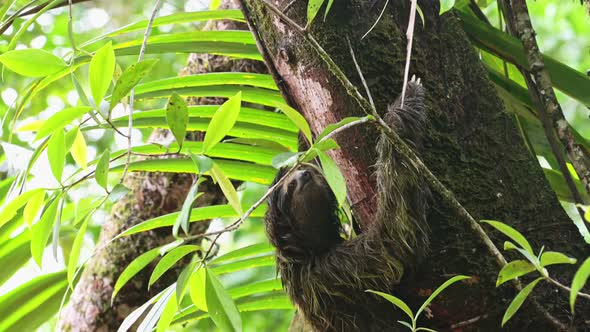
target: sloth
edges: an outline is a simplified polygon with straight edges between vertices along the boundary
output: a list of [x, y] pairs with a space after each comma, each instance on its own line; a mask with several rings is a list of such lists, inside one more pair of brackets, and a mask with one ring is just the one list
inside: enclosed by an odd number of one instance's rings
[[[429, 191], [426, 184], [422, 181], [414, 165], [396, 152], [388, 138], [382, 134], [376, 147], [378, 157], [375, 166], [377, 205], [376, 220], [352, 240], [346, 240], [341, 237], [341, 226], [336, 199], [322, 174], [315, 166], [303, 165], [294, 172], [270, 195], [265, 219], [266, 231], [270, 241], [276, 248], [277, 271], [281, 277], [285, 290], [303, 316], [306, 328], [316, 331], [380, 331], [396, 329], [400, 325], [396, 321], [393, 306], [377, 295], [365, 291], [372, 290], [392, 292], [405, 273], [409, 273], [428, 248], [428, 228], [425, 220]], [[421, 137], [426, 121], [424, 102], [424, 89], [419, 80], [413, 78], [408, 85], [403, 107], [399, 98], [389, 106], [384, 120], [414, 149], [419, 149]], [[284, 168], [279, 171], [274, 183], [285, 177], [289, 170]]]

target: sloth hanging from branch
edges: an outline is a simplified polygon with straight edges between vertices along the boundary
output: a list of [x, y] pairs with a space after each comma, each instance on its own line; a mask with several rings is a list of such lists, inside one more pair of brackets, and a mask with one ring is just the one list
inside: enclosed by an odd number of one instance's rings
[[[268, 199], [269, 208], [265, 220], [267, 233], [271, 243], [276, 247], [277, 268], [286, 291], [303, 316], [307, 325], [316, 331], [381, 331], [393, 329], [397, 323], [392, 314], [393, 306], [377, 295], [365, 292], [369, 289], [390, 293], [403, 276], [426, 251], [428, 246], [428, 226], [425, 219], [429, 190], [411, 163], [404, 159], [397, 153], [386, 135], [382, 134], [376, 148], [378, 155], [376, 169], [378, 200], [377, 220], [353, 240], [344, 240], [341, 236], [341, 226], [337, 213], [338, 207], [334, 195], [323, 176], [314, 166], [304, 165], [294, 172], [283, 169], [277, 175], [275, 183], [288, 176]], [[412, 79], [408, 84], [403, 104], [400, 96], [388, 109], [385, 121], [413, 147], [419, 151], [421, 144], [421, 136], [427, 119], [424, 107], [424, 89], [419, 80]]]

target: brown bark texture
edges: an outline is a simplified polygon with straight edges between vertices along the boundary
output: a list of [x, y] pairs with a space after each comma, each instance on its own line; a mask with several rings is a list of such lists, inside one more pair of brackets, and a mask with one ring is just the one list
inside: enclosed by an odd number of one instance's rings
[[[514, 123], [497, 94], [457, 18], [452, 12], [438, 16], [438, 1], [418, 1], [426, 19], [424, 26], [417, 17], [410, 73], [420, 77], [426, 88], [429, 125], [424, 142], [422, 158], [426, 164], [476, 219], [490, 219], [505, 222], [523, 233], [535, 249], [561, 251], [582, 262], [590, 253], [577, 229], [567, 216], [545, 178], [535, 156], [528, 151]], [[429, 256], [416, 267], [416, 273], [405, 276], [396, 293], [416, 310], [438, 285], [456, 274], [473, 276], [470, 280], [447, 289], [429, 307], [429, 314], [424, 316], [420, 324], [441, 330], [451, 330], [453, 326], [461, 326], [460, 330], [499, 330], [502, 315], [517, 291], [508, 283], [496, 288], [495, 283], [499, 269], [479, 238], [474, 235], [467, 224], [434, 193], [429, 215], [431, 246]], [[324, 22], [322, 9], [309, 31], [352, 81], [362, 90], [362, 85], [351, 58], [346, 38], [350, 39], [380, 113], [401, 93], [404, 68], [409, 1], [390, 1], [384, 15], [371, 33], [361, 41], [361, 36], [374, 24], [385, 1], [336, 0]], [[244, 0], [246, 15], [269, 67], [286, 99], [304, 115], [316, 135], [327, 125], [349, 116], [364, 116], [363, 112], [304, 38], [270, 11], [258, 0]], [[374, 126], [364, 126], [348, 130], [336, 137], [341, 149], [331, 154], [346, 177], [349, 199], [361, 228], [370, 227], [375, 211], [375, 186], [372, 166], [375, 161], [375, 148], [378, 131]], [[541, 282], [533, 292], [535, 298], [560, 321], [574, 328], [584, 329], [588, 318], [583, 314], [572, 317], [568, 303], [569, 295]], [[515, 331], [553, 329], [527, 302], [505, 328]], [[282, 0], [266, 0], [281, 8], [289, 8], [283, 12], [301, 26], [306, 26], [306, 1]], [[566, 285], [570, 284], [577, 266], [549, 268], [551, 275]], [[502, 247], [506, 237], [484, 225], [498, 248]], [[589, 305], [578, 300], [576, 313], [588, 313]], [[503, 251], [508, 260], [523, 259], [513, 252]], [[391, 306], [391, 314], [406, 319], [403, 313]], [[525, 285], [533, 279], [527, 276], [522, 280]]]
[[[148, 290], [148, 280], [158, 259], [136, 275], [119, 293], [111, 306], [111, 297], [115, 283], [120, 274], [136, 257], [153, 248], [173, 241], [171, 229], [166, 228], [125, 237], [108, 244], [114, 237], [126, 229], [143, 221], [180, 210], [195, 176], [190, 174], [153, 173], [130, 173], [126, 185], [132, 191], [113, 208], [109, 220], [105, 221], [97, 246], [100, 250], [88, 262], [74, 291], [67, 306], [61, 316], [60, 329], [64, 331], [115, 331], [128, 314], [175, 281], [182, 269], [182, 262], [168, 272]], [[203, 54], [191, 54], [184, 69], [179, 74], [183, 76], [209, 72], [226, 72], [231, 71], [264, 72], [266, 69], [263, 63], [255, 61], [233, 60], [226, 57]], [[218, 187], [207, 180], [198, 191], [204, 193], [196, 202], [195, 206], [203, 206], [221, 204], [226, 200]], [[244, 24], [230, 21], [218, 21], [208, 23], [207, 29], [225, 30], [248, 29]], [[168, 130], [155, 130], [149, 141], [166, 145], [174, 139]], [[220, 104], [224, 101], [219, 98], [189, 98], [189, 104]], [[207, 221], [191, 225], [191, 234], [199, 234], [205, 232], [208, 226]], [[202, 133], [189, 133], [187, 139], [202, 140]], [[234, 5], [223, 3], [224, 8]]]

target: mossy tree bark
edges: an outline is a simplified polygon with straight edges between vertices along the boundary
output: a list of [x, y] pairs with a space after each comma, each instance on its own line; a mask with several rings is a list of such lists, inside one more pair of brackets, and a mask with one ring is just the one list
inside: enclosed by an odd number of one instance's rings
[[[567, 216], [545, 178], [535, 156], [527, 150], [510, 114], [506, 110], [460, 25], [458, 19], [452, 12], [438, 17], [438, 0], [419, 1], [427, 21], [423, 27], [418, 17], [410, 72], [421, 77], [427, 91], [430, 127], [424, 140], [425, 150], [421, 156], [426, 164], [476, 219], [493, 219], [508, 223], [525, 234], [535, 249], [560, 251], [580, 259], [587, 258], [589, 251], [577, 229]], [[516, 293], [508, 282], [496, 290], [495, 281], [499, 269], [480, 240], [470, 231], [469, 226], [435, 195], [429, 216], [431, 231], [430, 255], [398, 287], [400, 296], [417, 308], [436, 287], [451, 276], [461, 274], [473, 276], [470, 281], [446, 290], [430, 307], [430, 315], [424, 318], [424, 324], [439, 329], [465, 325], [468, 330], [498, 330], [502, 314]], [[361, 84], [351, 58], [346, 38], [350, 39], [379, 110], [383, 112], [401, 91], [406, 48], [406, 31], [410, 1], [391, 1], [379, 23], [365, 39], [360, 38], [376, 20], [385, 1], [349, 0], [336, 0], [325, 22], [319, 13], [309, 31], [352, 81]], [[241, 0], [251, 29], [259, 41], [259, 47], [287, 100], [305, 116], [316, 135], [326, 126], [348, 116], [363, 116], [363, 112], [304, 38], [266, 8], [260, 0]], [[375, 209], [375, 186], [371, 167], [375, 159], [376, 127], [353, 128], [336, 138], [342, 149], [331, 153], [346, 177], [349, 199], [360, 227], [370, 227]], [[541, 284], [534, 290], [535, 298], [563, 323], [580, 327], [584, 325], [584, 317], [572, 318], [567, 305], [568, 294], [556, 291], [552, 286]], [[513, 331], [548, 326], [538, 312], [525, 305], [507, 327]], [[301, 26], [306, 26], [306, 1], [296, 1], [283, 12]], [[552, 276], [569, 286], [575, 267], [550, 268]], [[504, 236], [486, 228], [498, 247], [502, 247]], [[284, 9], [291, 0], [272, 0], [273, 5]], [[588, 312], [588, 306], [581, 304], [575, 312]], [[519, 257], [507, 252], [508, 260]]]

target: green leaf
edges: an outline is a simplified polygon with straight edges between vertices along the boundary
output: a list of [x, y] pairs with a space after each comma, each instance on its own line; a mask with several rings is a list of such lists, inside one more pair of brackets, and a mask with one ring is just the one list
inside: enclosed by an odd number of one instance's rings
[[42, 207], [45, 201], [46, 194], [45, 190], [40, 190], [35, 193], [27, 202], [23, 211], [23, 218], [26, 225], [31, 228], [34, 220], [37, 216], [39, 211]]
[[[216, 218], [234, 218], [239, 216], [232, 206], [223, 204], [225, 205], [216, 205], [197, 208], [192, 209], [190, 220], [191, 222], [200, 221]], [[147, 231], [158, 228], [173, 226], [177, 218], [179, 213], [171, 213], [159, 217], [153, 218], [131, 227], [120, 234], [116, 237], [121, 237]], [[264, 205], [256, 209], [251, 215], [251, 217], [263, 217], [267, 207]]]
[[522, 289], [511, 302], [504, 315], [502, 321], [502, 328], [507, 321], [511, 319], [511, 318], [518, 310], [539, 281], [540, 281], [544, 278], [540, 277], [535, 280]]
[[578, 261], [574, 258], [571, 258], [564, 254], [559, 252], [549, 251], [548, 252], [544, 252], [541, 256], [540, 260], [541, 262], [541, 266], [545, 267], [546, 266], [556, 264], [574, 264]]
[[403, 311], [412, 321], [414, 320], [414, 316], [411, 309], [409, 307], [404, 301], [397, 297], [389, 294], [377, 291], [371, 290], [366, 290], [366, 292], [368, 292], [376, 294], [382, 297], [390, 302]]
[[44, 122], [42, 126], [39, 130], [36, 135], [35, 140], [38, 140], [49, 135], [49, 134], [63, 128], [74, 120], [80, 117], [88, 112], [92, 110], [92, 108], [84, 106], [78, 107], [66, 108], [54, 114]]
[[301, 152], [293, 153], [295, 152], [285, 152], [277, 155], [273, 158], [272, 162], [272, 166], [277, 169], [279, 169], [286, 166], [293, 166], [297, 163], [298, 159], [302, 154]]
[[280, 278], [275, 278], [271, 279], [257, 282], [249, 283], [243, 286], [235, 287], [228, 290], [229, 294], [231, 295], [234, 300], [251, 295], [259, 294], [267, 292], [279, 292], [283, 290], [283, 286]]
[[111, 190], [108, 196], [109, 200], [114, 203], [115, 203], [130, 192], [131, 190], [124, 185], [120, 183], [117, 183]]
[[202, 155], [198, 155], [193, 153], [189, 151], [189, 154], [194, 163], [197, 170], [198, 174], [202, 174], [211, 170], [213, 166], [213, 160], [210, 158]]
[[60, 130], [55, 131], [49, 140], [47, 148], [47, 154], [49, 161], [50, 167], [54, 176], [59, 183], [61, 183], [61, 179], [63, 174], [63, 170], [65, 165], [66, 147], [65, 136], [63, 130], [59, 129]]
[[529, 262], [524, 260], [517, 260], [507, 263], [501, 270], [498, 275], [496, 286], [497, 287], [507, 281], [517, 278], [521, 276], [529, 273], [536, 270], [536, 267]]
[[72, 247], [68, 264], [67, 271], [67, 279], [71, 289], [73, 290], [75, 273], [78, 265], [79, 257], [81, 248], [89, 221], [92, 215], [93, 214], [89, 213], [82, 224], [77, 234]]
[[76, 135], [70, 150], [72, 157], [77, 164], [83, 169], [87, 169], [87, 145], [84, 137], [78, 127], [72, 130], [76, 130]]
[[209, 150], [223, 139], [233, 127], [238, 117], [240, 111], [242, 94], [241, 91], [234, 96], [230, 98], [220, 106], [218, 110], [213, 117], [207, 129], [203, 144], [203, 153], [207, 153]]
[[221, 4], [221, 0], [211, 0], [209, 8], [210, 10], [214, 10], [218, 9], [218, 8]]
[[[152, 307], [148, 313], [144, 316], [143, 320], [136, 330], [138, 332], [152, 332], [157, 323], [161, 316], [167, 304], [172, 300], [172, 296], [175, 294], [173, 284], [167, 288], [157, 300]], [[176, 299], [172, 302], [176, 303]]]
[[35, 278], [0, 296], [0, 331], [36, 331], [38, 327], [55, 316], [60, 307], [61, 302], [67, 287], [67, 282], [65, 279], [65, 271], [47, 274]]
[[200, 310], [207, 312], [208, 310], [206, 296], [206, 277], [207, 271], [204, 267], [200, 267], [200, 268], [193, 272], [190, 278], [190, 286], [189, 293], [193, 304]]
[[333, 160], [325, 153], [321, 151], [316, 150], [322, 166], [327, 181], [335, 195], [335, 196], [340, 207], [346, 199], [346, 183], [344, 178], [340, 170]]
[[224, 255], [216, 257], [211, 263], [213, 264], [217, 264], [228, 261], [239, 259], [246, 257], [259, 255], [264, 254], [268, 254], [274, 252], [274, 247], [265, 241], [264, 243], [261, 243], [248, 246], [232, 251]]
[[462, 275], [458, 275], [453, 277], [446, 281], [433, 292], [422, 305], [416, 313], [416, 319], [426, 307], [443, 291], [452, 284], [462, 280], [469, 279], [472, 277]]
[[179, 149], [181, 149], [186, 135], [187, 127], [189, 119], [188, 116], [188, 110], [187, 105], [184, 99], [174, 92], [169, 99], [166, 109], [166, 118], [168, 126], [172, 132], [179, 146]]
[[408, 322], [398, 320], [397, 322], [404, 326], [409, 328], [412, 331], [414, 331], [414, 329], [410, 323]]
[[110, 99], [110, 105], [109, 110], [112, 110], [118, 102], [130, 92], [152, 69], [159, 59], [146, 59], [132, 65], [126, 69], [124, 71], [121, 76], [117, 81], [113, 90], [112, 95]]
[[113, 292], [111, 302], [115, 298], [117, 294], [124, 285], [134, 276], [159, 256], [160, 252], [160, 247], [156, 247], [144, 253], [132, 261], [125, 269], [121, 274], [117, 280], [115, 284]]
[[531, 255], [534, 255], [534, 253], [531, 246], [524, 236], [519, 232], [510, 226], [504, 223], [496, 221], [488, 220], [483, 220], [480, 222], [486, 223], [490, 225], [510, 238], [524, 249]]
[[190, 281], [192, 274], [196, 267], [200, 262], [194, 260], [188, 264], [182, 271], [179, 275], [176, 284], [176, 291], [177, 305], [180, 306], [182, 302], [185, 293]]
[[148, 289], [167, 271], [176, 263], [185, 256], [193, 252], [197, 251], [201, 249], [201, 247], [194, 245], [185, 245], [173, 249], [164, 256], [158, 263], [154, 269], [149, 280]]
[[211, 268], [211, 269], [216, 275], [220, 275], [253, 268], [269, 266], [273, 266], [275, 263], [275, 258], [273, 254], [269, 254], [263, 256], [247, 259], [232, 262], [225, 264], [217, 265]]
[[173, 227], [173, 236], [178, 238], [178, 232], [180, 227], [188, 236], [189, 231], [189, 227], [190, 215], [192, 211], [192, 207], [196, 199], [200, 196], [198, 192], [200, 184], [202, 183], [204, 179], [203, 177], [199, 177], [197, 181], [193, 183], [193, 184], [186, 197], [180, 212], [176, 221]]
[[93, 99], [98, 108], [107, 91], [113, 78], [113, 74], [115, 69], [115, 54], [111, 42], [109, 42], [99, 49], [93, 56], [89, 66], [89, 81]]
[[123, 321], [116, 332], [125, 332], [131, 330], [134, 325], [139, 318], [144, 317], [144, 312], [155, 302], [162, 298], [163, 295], [169, 292], [170, 288], [167, 288], [156, 295], [144, 303], [144, 304], [137, 308], [129, 314], [127, 316]]
[[44, 192], [44, 189], [40, 188], [36, 188], [26, 192], [18, 196], [4, 206], [4, 208], [0, 214], [0, 227], [13, 218], [21, 207], [25, 205], [32, 197], [39, 194], [39, 192]]
[[230, 296], [214, 274], [210, 270], [206, 270], [206, 299], [208, 311], [216, 326], [222, 331], [242, 331], [242, 322], [240, 314], [235, 304]]
[[48, 205], [40, 219], [33, 227], [31, 242], [31, 252], [32, 256], [39, 267], [42, 268], [42, 257], [53, 225], [56, 220], [57, 212], [61, 197], [58, 196]]
[[328, 0], [326, 8], [324, 15], [324, 20], [326, 19], [329, 12], [331, 8], [334, 1], [335, 0]]
[[227, 176], [226, 176], [221, 167], [215, 163], [214, 163], [210, 173], [212, 177], [217, 183], [221, 189], [228, 202], [235, 210], [241, 216], [243, 212], [240, 201], [239, 202], [239, 197], [233, 185]]
[[313, 142], [311, 131], [309, 125], [303, 116], [296, 110], [283, 102], [278, 102], [274, 104], [275, 107], [280, 109], [299, 129], [310, 143]]
[[324, 0], [309, 0], [307, 8], [307, 25], [311, 24], [319, 11], [321, 7], [324, 2]]
[[177, 299], [176, 293], [173, 292], [167, 302], [162, 312], [156, 328], [156, 332], [166, 332], [173, 320], [175, 314], [178, 310]]
[[107, 148], [103, 153], [96, 167], [95, 174], [95, 178], [97, 183], [106, 190], [108, 191], [107, 184], [108, 186], [108, 177], [110, 158], [110, 152]]
[[[0, 245], [0, 266], [3, 266], [0, 270], [0, 285], [1, 285], [18, 271], [26, 263], [30, 260], [31, 256], [30, 246], [31, 232], [24, 230], [20, 234], [10, 237], [10, 240], [5, 242]], [[23, 222], [19, 222], [14, 226], [19, 226]], [[15, 230], [13, 229], [8, 233], [12, 233]]]
[[454, 5], [455, 4], [455, 0], [440, 0], [440, 10], [439, 14], [441, 15], [446, 12], [450, 10]]
[[47, 76], [55, 73], [68, 67], [66, 63], [62, 59], [43, 49], [29, 48], [30, 49], [15, 50], [6, 52], [0, 55], [0, 63], [2, 63], [9, 69], [23, 76], [36, 77]]
[[579, 291], [583, 288], [587, 280], [590, 276], [590, 257], [585, 260], [577, 271], [573, 279], [571, 287], [570, 298], [570, 306], [573, 315], [574, 312], [576, 299]]

